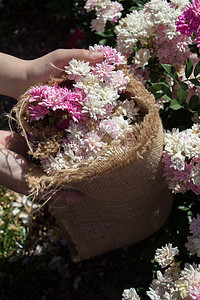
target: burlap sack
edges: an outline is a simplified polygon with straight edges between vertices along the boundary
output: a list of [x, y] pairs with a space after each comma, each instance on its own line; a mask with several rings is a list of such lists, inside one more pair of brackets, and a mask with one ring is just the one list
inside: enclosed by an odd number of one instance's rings
[[[139, 242], [149, 236], [161, 227], [165, 221], [170, 211], [172, 198], [171, 193], [167, 188], [165, 181], [162, 175], [163, 167], [162, 163], [163, 139], [163, 130], [157, 106], [153, 96], [144, 88], [140, 82], [132, 78], [128, 86], [124, 97], [134, 99], [143, 113], [143, 120], [139, 125], [135, 125], [133, 138], [130, 145], [130, 139], [128, 142], [129, 147], [125, 148], [119, 147], [113, 147], [106, 153], [102, 154], [96, 159], [85, 166], [72, 170], [60, 171], [59, 174], [53, 177], [46, 174], [38, 167], [34, 166], [30, 168], [27, 179], [30, 185], [35, 191], [55, 189], [59, 187], [67, 188], [72, 187], [80, 191], [85, 195], [81, 202], [72, 203], [68, 203], [63, 207], [59, 207], [53, 206], [53, 210], [57, 220], [70, 248], [73, 258], [76, 262], [96, 256], [109, 251]], [[26, 95], [24, 95], [18, 105], [16, 111], [18, 120], [22, 127], [31, 133], [31, 128], [27, 122]]]

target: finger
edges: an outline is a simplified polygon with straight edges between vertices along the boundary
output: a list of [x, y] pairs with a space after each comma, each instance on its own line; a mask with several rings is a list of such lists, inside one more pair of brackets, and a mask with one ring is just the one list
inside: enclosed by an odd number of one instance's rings
[[95, 63], [100, 62], [103, 58], [103, 53], [99, 52], [95, 52], [87, 50], [81, 49], [58, 49], [48, 55], [52, 56], [52, 61], [56, 61], [54, 62], [57, 63], [58, 67], [62, 67], [61, 68], [65, 65], [69, 65], [68, 64], [73, 58], [77, 60], [82, 60], [86, 62]]
[[[12, 190], [21, 194], [29, 195], [31, 194], [30, 189], [26, 180], [26, 175], [28, 168], [28, 161], [24, 157], [19, 154], [7, 149], [0, 149], [0, 184]], [[66, 206], [70, 202], [78, 202], [83, 198], [83, 194], [75, 190], [62, 190], [55, 193], [49, 191], [41, 193], [37, 196], [38, 199], [42, 199], [44, 201], [49, 201], [52, 206], [61, 208]]]
[[21, 155], [10, 150], [5, 148], [1, 148], [0, 151], [0, 184], [12, 190], [22, 194], [26, 194], [26, 196], [29, 192], [29, 188], [27, 182], [26, 184], [25, 176], [28, 166], [28, 161]]
[[2, 148], [6, 148], [25, 157], [27, 160], [28, 158], [28, 153], [27, 155], [28, 150], [28, 146], [26, 142], [25, 138], [18, 134], [13, 132], [0, 130], [0, 147]]

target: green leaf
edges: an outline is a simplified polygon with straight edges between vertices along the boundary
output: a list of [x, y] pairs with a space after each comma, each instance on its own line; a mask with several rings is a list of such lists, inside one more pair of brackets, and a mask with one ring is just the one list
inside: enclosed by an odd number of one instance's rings
[[102, 39], [99, 41], [99, 45], [101, 45], [105, 46], [107, 42], [107, 40], [106, 39]]
[[188, 105], [190, 109], [194, 110], [198, 107], [199, 103], [199, 99], [198, 95], [194, 95], [190, 98], [189, 103]]
[[160, 74], [157, 72], [153, 71], [152, 70], [150, 74], [151, 82], [151, 83], [155, 83], [159, 81]]
[[171, 98], [172, 94], [168, 85], [162, 82], [158, 83], [156, 83], [149, 87], [148, 89], [153, 95], [154, 93], [154, 95], [156, 99], [157, 100], [162, 97], [162, 96], [166, 94], [167, 96]]
[[192, 73], [193, 69], [193, 64], [191, 60], [187, 59], [186, 61], [185, 74], [186, 78], [189, 78]]
[[188, 92], [188, 85], [186, 83], [182, 82], [179, 83], [179, 84], [182, 88], [182, 89], [186, 91], [187, 90]]
[[173, 110], [178, 110], [182, 108], [182, 106], [178, 103], [176, 99], [173, 99], [170, 104], [170, 108]]
[[179, 85], [177, 92], [177, 100], [179, 104], [181, 104], [185, 103], [188, 93], [188, 90], [184, 90], [181, 85], [180, 87]]
[[161, 64], [165, 71], [177, 82], [178, 80], [178, 75], [175, 68], [169, 64]]
[[165, 94], [164, 96], [163, 94], [163, 98], [170, 102], [173, 100]]
[[195, 77], [195, 79], [190, 79], [188, 80], [196, 86], [199, 86], [200, 88], [200, 84], [199, 79], [198, 81]]
[[196, 65], [194, 69], [194, 76], [196, 77], [200, 72], [200, 60]]

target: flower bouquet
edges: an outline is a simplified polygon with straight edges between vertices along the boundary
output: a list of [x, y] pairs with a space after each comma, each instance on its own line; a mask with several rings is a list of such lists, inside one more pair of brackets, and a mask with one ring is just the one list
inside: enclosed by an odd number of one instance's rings
[[78, 261], [99, 255], [110, 250], [133, 244], [147, 237], [160, 228], [165, 221], [171, 207], [171, 193], [167, 188], [162, 173], [163, 129], [154, 97], [143, 86], [140, 82], [129, 75], [127, 70], [125, 57], [111, 47], [95, 45], [88, 50], [101, 52], [105, 55], [103, 61], [94, 65], [85, 62], [72, 59], [59, 78], [54, 78], [46, 84], [32, 87], [23, 95], [15, 108], [17, 120], [28, 143], [31, 157], [40, 164], [32, 163], [27, 174], [27, 181], [35, 196], [42, 192], [51, 193], [62, 189], [73, 188], [83, 193], [84, 197], [81, 202], [66, 203], [65, 207], [53, 207], [54, 213], [71, 250], [74, 260]]

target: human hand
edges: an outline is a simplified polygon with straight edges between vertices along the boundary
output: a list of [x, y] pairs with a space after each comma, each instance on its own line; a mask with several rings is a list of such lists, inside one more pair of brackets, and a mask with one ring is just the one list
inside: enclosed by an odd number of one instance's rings
[[[28, 195], [30, 194], [30, 190], [27, 183], [25, 178], [26, 174], [29, 164], [29, 158], [27, 153], [28, 147], [24, 138], [18, 134], [7, 131], [0, 130], [0, 184], [14, 191], [23, 194]], [[74, 202], [82, 200], [82, 193], [75, 191], [62, 190], [50, 196], [50, 195], [41, 194], [37, 197], [47, 201], [48, 197], [50, 202], [54, 207], [64, 207], [67, 202]]]
[[58, 49], [50, 53], [37, 59], [31, 61], [27, 64], [28, 84], [30, 86], [39, 83], [45, 83], [52, 77], [58, 77], [64, 69], [64, 66], [68, 65], [68, 64], [72, 58], [79, 60], [87, 62], [94, 63], [100, 62], [103, 58], [103, 54], [100, 52], [93, 52], [88, 50], [80, 49]]
[[31, 86], [35, 84], [41, 83], [45, 83], [52, 77], [58, 77], [62, 71], [61, 71], [69, 62], [72, 58], [79, 60], [83, 60], [87, 62], [94, 63], [100, 62], [103, 58], [103, 54], [99, 52], [93, 52], [88, 50], [80, 49], [58, 49], [39, 58], [32, 60], [26, 60], [20, 59], [0, 52], [0, 94], [6, 95], [14, 98], [18, 98]]

